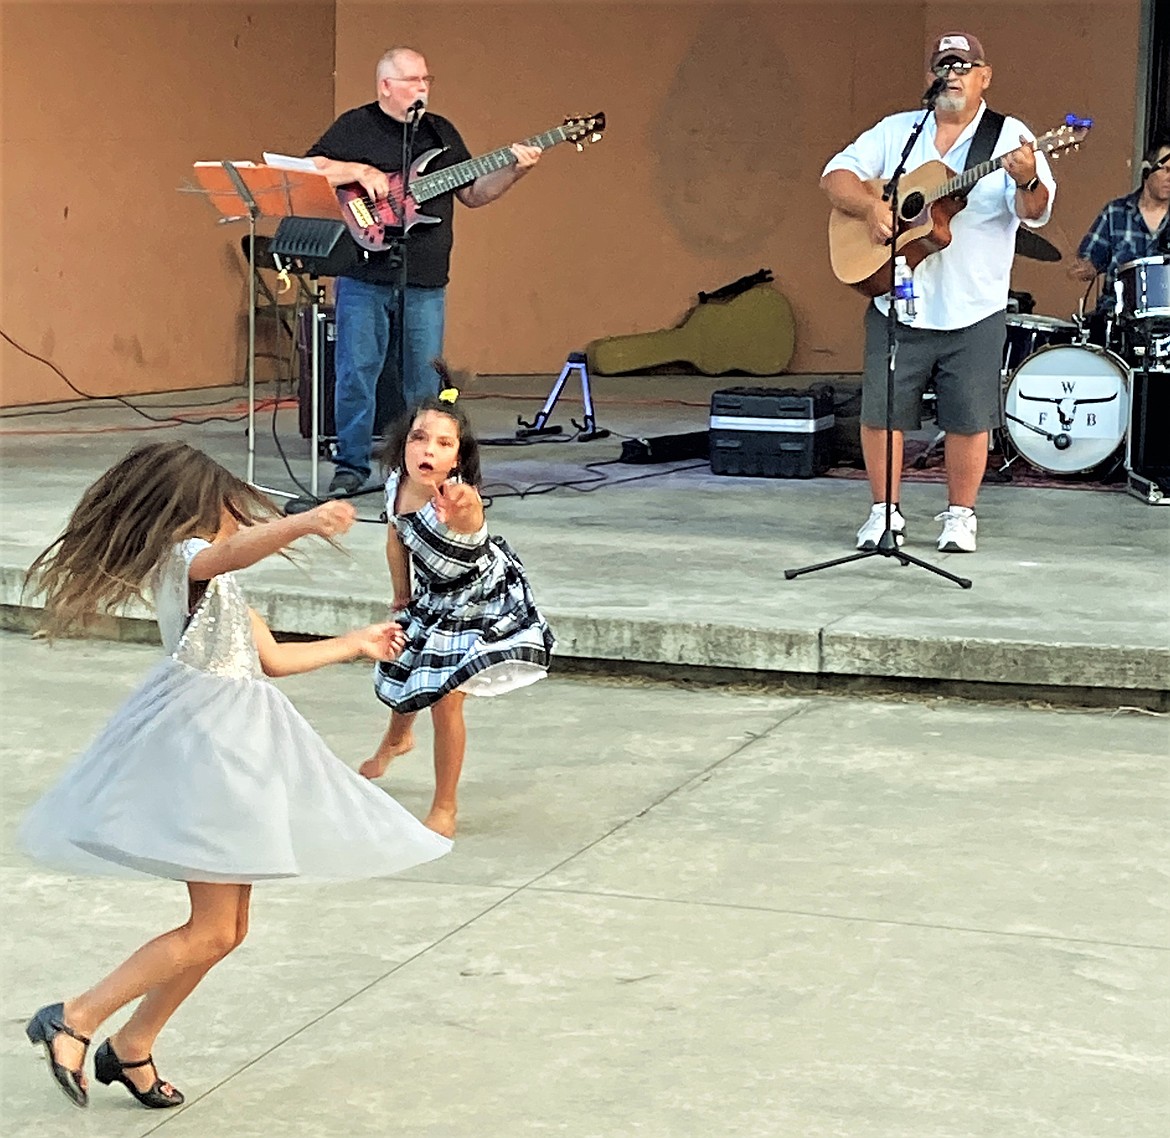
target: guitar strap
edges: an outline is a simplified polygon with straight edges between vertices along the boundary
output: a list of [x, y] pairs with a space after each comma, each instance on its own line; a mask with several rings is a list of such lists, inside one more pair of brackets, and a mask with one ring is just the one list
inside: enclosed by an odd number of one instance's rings
[[1005, 121], [1005, 116], [986, 107], [971, 143], [964, 169], [968, 170], [990, 159]]

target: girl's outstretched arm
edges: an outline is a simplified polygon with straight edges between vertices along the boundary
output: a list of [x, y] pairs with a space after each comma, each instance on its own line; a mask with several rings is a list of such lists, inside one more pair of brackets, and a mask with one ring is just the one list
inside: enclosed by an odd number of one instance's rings
[[276, 641], [264, 620], [253, 610], [249, 610], [260, 660], [265, 676], [276, 677], [298, 674], [336, 663], [346, 662], [363, 656], [375, 660], [391, 659], [400, 652], [403, 642], [403, 632], [396, 623], [383, 623], [355, 630], [338, 637], [309, 642], [281, 643]]
[[281, 550], [300, 537], [314, 535], [330, 538], [346, 533], [356, 520], [356, 511], [351, 502], [331, 499], [306, 512], [240, 528], [229, 536], [215, 540], [209, 548], [200, 550], [190, 562], [189, 579], [197, 581], [205, 581], [224, 573], [245, 568]]
[[411, 598], [409, 555], [398, 534], [392, 520], [388, 523], [386, 546], [386, 557], [392, 581], [393, 599], [392, 605], [395, 610], [401, 610], [409, 605]]

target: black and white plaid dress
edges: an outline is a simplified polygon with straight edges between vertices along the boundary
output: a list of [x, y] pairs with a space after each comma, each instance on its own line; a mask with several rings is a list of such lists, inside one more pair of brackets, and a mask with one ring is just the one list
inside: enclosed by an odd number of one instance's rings
[[538, 610], [520, 560], [503, 539], [488, 535], [486, 524], [475, 534], [456, 533], [438, 520], [431, 502], [414, 514], [394, 514], [399, 478], [395, 471], [386, 482], [387, 516], [409, 554], [413, 584], [412, 600], [398, 619], [408, 643], [396, 660], [376, 664], [374, 685], [377, 697], [396, 711], [407, 713], [426, 708], [454, 689], [478, 696], [497, 696], [545, 677], [555, 637]]

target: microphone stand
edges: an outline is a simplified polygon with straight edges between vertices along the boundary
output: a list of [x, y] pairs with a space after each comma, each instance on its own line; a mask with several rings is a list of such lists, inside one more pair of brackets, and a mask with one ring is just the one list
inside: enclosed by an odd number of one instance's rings
[[406, 398], [405, 347], [406, 292], [408, 284], [406, 204], [410, 189], [410, 176], [416, 131], [425, 109], [425, 103], [421, 100], [416, 100], [407, 111], [406, 118], [403, 122], [402, 143], [402, 234], [397, 240], [398, 280], [396, 315], [396, 364], [400, 389], [405, 413], [411, 410]]
[[947, 80], [944, 76], [935, 81], [923, 97], [925, 112], [919, 121], [915, 123], [903, 149], [898, 163], [883, 189], [882, 200], [890, 202], [893, 230], [889, 243], [891, 249], [890, 270], [891, 279], [886, 320], [887, 338], [886, 410], [885, 415], [885, 527], [876, 547], [822, 563], [784, 571], [785, 580], [791, 580], [802, 575], [877, 556], [893, 557], [903, 565], [913, 564], [945, 578], [965, 589], [973, 587], [970, 579], [958, 576], [902, 551], [892, 530], [893, 492], [893, 403], [897, 345], [897, 288], [895, 261], [898, 253], [897, 238], [901, 228], [899, 186], [908, 159]]

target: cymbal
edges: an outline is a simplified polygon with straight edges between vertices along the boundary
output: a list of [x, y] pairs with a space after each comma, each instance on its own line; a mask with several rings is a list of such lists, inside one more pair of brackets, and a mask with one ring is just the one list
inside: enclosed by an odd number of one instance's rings
[[1047, 262], [1059, 262], [1063, 256], [1057, 248], [1030, 228], [1021, 226], [1016, 230], [1015, 241], [1015, 254], [1024, 258]]

